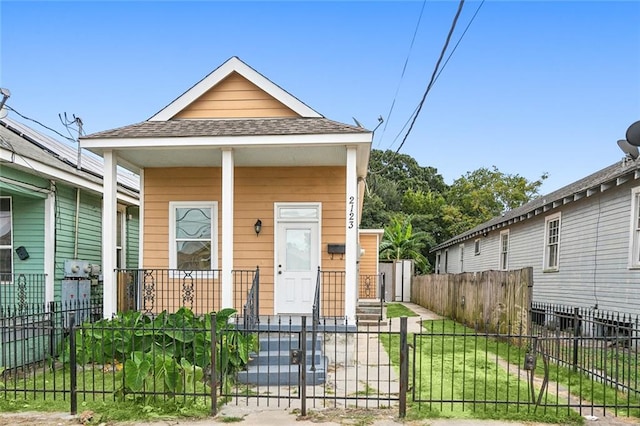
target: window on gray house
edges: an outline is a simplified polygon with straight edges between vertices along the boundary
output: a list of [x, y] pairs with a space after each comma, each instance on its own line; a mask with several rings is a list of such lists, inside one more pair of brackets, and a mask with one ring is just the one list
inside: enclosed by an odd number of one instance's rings
[[500, 232], [500, 270], [508, 270], [508, 262], [509, 240], [509, 231], [508, 230]]
[[545, 252], [543, 270], [546, 271], [557, 271], [559, 268], [559, 254], [560, 232], [560, 213], [558, 213], [545, 218]]

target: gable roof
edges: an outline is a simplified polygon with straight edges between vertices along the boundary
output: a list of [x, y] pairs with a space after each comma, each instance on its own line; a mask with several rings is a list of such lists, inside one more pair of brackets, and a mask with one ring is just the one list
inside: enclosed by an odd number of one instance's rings
[[487, 232], [502, 228], [518, 222], [525, 221], [540, 214], [546, 214], [551, 210], [621, 185], [627, 181], [640, 179], [640, 160], [623, 159], [590, 175], [546, 195], [537, 198], [515, 209], [506, 212], [502, 215], [494, 218], [433, 247], [429, 252], [434, 252], [449, 247]]
[[165, 121], [169, 120], [185, 108], [234, 72], [239, 74], [251, 82], [302, 117], [311, 118], [319, 118], [323, 116], [312, 109], [292, 95], [252, 68], [235, 56], [229, 59], [157, 113], [148, 119], [148, 121]]
[[[5, 150], [10, 153], [14, 164], [24, 163], [25, 167], [38, 174], [44, 174], [53, 179], [65, 180], [98, 192], [102, 192], [102, 181], [103, 159], [94, 154], [86, 151], [81, 151], [80, 162], [81, 167], [77, 168], [78, 154], [75, 148], [54, 139], [10, 118], [5, 118], [0, 121], [0, 149]], [[132, 199], [137, 199], [139, 190], [139, 176], [118, 168], [117, 175], [117, 182], [120, 191]]]

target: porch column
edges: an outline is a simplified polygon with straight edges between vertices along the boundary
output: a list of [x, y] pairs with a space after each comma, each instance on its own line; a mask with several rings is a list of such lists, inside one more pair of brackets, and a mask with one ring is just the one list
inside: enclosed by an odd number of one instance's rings
[[221, 308], [233, 308], [233, 279], [232, 272], [233, 268], [234, 228], [234, 160], [233, 152], [232, 148], [222, 149], [222, 231], [221, 235], [222, 239], [222, 268]]
[[117, 313], [117, 286], [115, 270], [116, 266], [115, 258], [116, 248], [116, 227], [117, 197], [116, 170], [117, 160], [113, 150], [108, 150], [103, 153], [104, 162], [103, 185], [103, 203], [102, 226], [102, 263], [103, 285], [103, 318], [110, 318], [113, 314]]
[[345, 315], [350, 323], [354, 323], [355, 319], [357, 296], [357, 277], [358, 243], [358, 210], [359, 206], [358, 195], [358, 187], [356, 165], [356, 147], [347, 147], [346, 170], [346, 242], [345, 265]]
[[52, 189], [45, 200], [44, 209], [45, 207], [44, 218], [45, 223], [44, 248], [44, 273], [46, 274], [45, 281], [45, 297], [44, 302], [48, 308], [50, 302], [54, 301], [55, 269], [55, 194]]

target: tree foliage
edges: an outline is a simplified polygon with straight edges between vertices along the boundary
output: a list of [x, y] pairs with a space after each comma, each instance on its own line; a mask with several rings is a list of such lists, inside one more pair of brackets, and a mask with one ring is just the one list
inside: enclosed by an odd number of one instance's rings
[[386, 151], [372, 150], [361, 224], [361, 228], [385, 228], [385, 235], [383, 243], [386, 252], [380, 253], [381, 259], [389, 255], [389, 246], [400, 245], [399, 237], [408, 238], [407, 231], [420, 237], [406, 245], [412, 245], [417, 259], [421, 256], [425, 261], [421, 270], [427, 273], [434, 259], [429, 250], [437, 244], [521, 205], [537, 197], [541, 186], [547, 175], [543, 174], [537, 181], [530, 181], [520, 175], [503, 173], [495, 167], [478, 169], [466, 173], [448, 186], [435, 167], [421, 167], [412, 156]]
[[429, 262], [420, 250], [424, 248], [427, 235], [424, 231], [418, 231], [414, 232], [410, 216], [396, 215], [391, 220], [390, 225], [384, 228], [384, 233], [383, 240], [380, 245], [380, 257], [389, 260], [414, 259], [416, 267], [420, 271], [425, 272], [429, 270]]

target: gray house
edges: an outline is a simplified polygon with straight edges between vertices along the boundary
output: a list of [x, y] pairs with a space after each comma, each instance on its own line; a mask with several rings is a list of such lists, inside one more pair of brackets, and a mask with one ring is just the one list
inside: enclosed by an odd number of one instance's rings
[[532, 267], [534, 276], [533, 301], [538, 302], [629, 313], [635, 315], [640, 314], [640, 160], [625, 159], [565, 187], [541, 197], [441, 243], [431, 250], [436, 253], [436, 273], [477, 272], [487, 270], [506, 270]]

